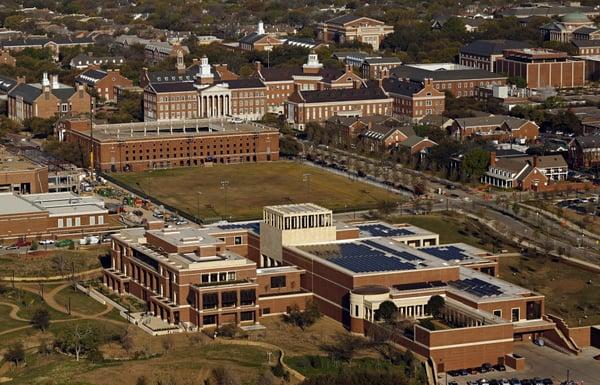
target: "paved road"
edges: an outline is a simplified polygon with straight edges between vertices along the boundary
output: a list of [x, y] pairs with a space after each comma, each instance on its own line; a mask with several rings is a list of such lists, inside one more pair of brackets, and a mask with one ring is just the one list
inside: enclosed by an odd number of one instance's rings
[[[515, 346], [514, 352], [523, 356], [526, 360], [526, 368], [522, 371], [514, 371], [509, 369], [505, 372], [493, 372], [489, 373], [457, 377], [448, 376], [448, 381], [455, 381], [460, 385], [464, 385], [469, 381], [476, 381], [482, 378], [489, 380], [494, 379], [510, 379], [515, 378], [519, 379], [544, 378], [550, 378], [557, 385], [566, 380], [567, 370], [569, 370], [569, 375], [572, 380], [582, 381], [584, 385], [600, 385], [600, 361], [593, 360], [593, 356], [600, 354], [600, 350], [595, 348], [586, 348], [583, 353], [578, 356], [564, 354], [552, 349], [548, 347], [540, 347], [530, 342], [517, 342]], [[443, 377], [439, 383], [445, 385], [445, 377]]]

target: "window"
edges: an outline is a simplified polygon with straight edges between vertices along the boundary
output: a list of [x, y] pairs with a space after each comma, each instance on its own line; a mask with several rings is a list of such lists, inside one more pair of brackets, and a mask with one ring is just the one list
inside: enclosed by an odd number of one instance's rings
[[262, 315], [265, 315], [270, 314], [270, 308], [268, 307], [264, 308], [261, 309]]
[[493, 313], [494, 315], [498, 317], [502, 317], [502, 310], [500, 309], [496, 309], [498, 310], [494, 310]]
[[227, 280], [230, 281], [234, 281], [236, 278], [236, 273], [234, 272], [228, 272], [227, 275]]
[[286, 286], [286, 276], [273, 276], [275, 277], [271, 277], [271, 288], [281, 288]]
[[96, 217], [94, 216], [90, 216], [89, 219], [89, 225], [95, 225], [96, 223]]
[[72, 219], [73, 218], [67, 218], [66, 221], [66, 225], [67, 227], [71, 227], [73, 226]]
[[202, 274], [201, 279], [201, 283], [208, 283], [209, 281], [209, 274]]
[[75, 226], [81, 226], [81, 219], [80, 217], [76, 217], [75, 220]]
[[60, 228], [64, 227], [64, 222], [62, 218], [61, 218], [59, 219], [58, 220], [58, 227]]
[[213, 309], [217, 307], [218, 303], [218, 294], [216, 293], [204, 293], [202, 296], [202, 308], [205, 309]]
[[242, 237], [240, 236], [236, 236], [234, 239], [234, 244], [237, 245], [241, 245], [242, 243]]
[[104, 223], [104, 217], [102, 216], [98, 216], [98, 223], [99, 225], [103, 225]]
[[219, 272], [219, 281], [222, 282], [227, 280], [227, 274], [225, 272], [221, 272], [220, 274]]
[[255, 303], [256, 297], [255, 290], [253, 289], [249, 289], [251, 290], [241, 290], [240, 293], [240, 305], [245, 306], [252, 305]]
[[221, 303], [222, 307], [232, 307], [236, 306], [237, 300], [237, 292], [235, 291], [227, 291], [221, 293]]
[[218, 280], [218, 274], [216, 273], [211, 273], [210, 276], [210, 282], [217, 282]]
[[64, 112], [68, 112], [68, 104], [64, 103], [62, 104], [61, 105], [61, 112], [66, 113]]
[[216, 324], [216, 316], [214, 315], [208, 315], [203, 317], [203, 325], [211, 325]]
[[512, 322], [518, 322], [520, 319], [520, 308], [512, 308], [511, 311], [511, 318]]
[[254, 319], [254, 313], [253, 311], [249, 311], [247, 312], [241, 312], [240, 316], [240, 320], [243, 321], [253, 321]]

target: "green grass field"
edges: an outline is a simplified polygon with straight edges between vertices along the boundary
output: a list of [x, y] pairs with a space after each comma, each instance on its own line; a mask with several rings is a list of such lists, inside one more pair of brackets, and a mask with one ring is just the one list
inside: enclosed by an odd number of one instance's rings
[[[216, 218], [223, 217], [239, 220], [261, 218], [263, 206], [305, 202], [312, 202], [337, 211], [375, 208], [382, 201], [398, 201], [399, 196], [386, 190], [340, 176], [321, 169], [297, 163], [280, 161], [268, 163], [252, 163], [232, 165], [218, 165], [211, 167], [197, 167], [150, 171], [139, 173], [122, 173], [113, 175], [117, 180], [157, 198], [163, 202], [195, 216], [198, 212], [202, 218]], [[228, 186], [223, 189], [221, 181], [228, 181]]]
[[66, 308], [70, 305], [73, 312], [89, 315], [95, 315], [105, 310], [106, 306], [86, 295], [78, 290], [74, 290], [70, 285], [61, 290], [55, 296], [55, 301]]

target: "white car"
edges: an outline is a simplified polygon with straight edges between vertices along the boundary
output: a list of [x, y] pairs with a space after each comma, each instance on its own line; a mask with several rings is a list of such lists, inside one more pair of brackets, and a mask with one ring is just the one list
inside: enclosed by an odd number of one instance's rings
[[38, 243], [41, 245], [51, 245], [55, 243], [54, 240], [50, 239], [45, 239], [47, 240], [40, 240]]
[[188, 224], [188, 221], [182, 218], [180, 218], [176, 220], [176, 225], [183, 225]]

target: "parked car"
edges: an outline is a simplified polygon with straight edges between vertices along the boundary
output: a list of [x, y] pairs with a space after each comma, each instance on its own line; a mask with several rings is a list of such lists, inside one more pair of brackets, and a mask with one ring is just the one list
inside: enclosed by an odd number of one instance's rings
[[448, 385], [457, 385], [459, 384], [455, 381], [452, 381], [448, 382]]
[[546, 378], [542, 380], [543, 384], [546, 385], [554, 385], [553, 380], [549, 378]]
[[4, 249], [7, 250], [17, 250], [19, 247], [15, 244], [13, 244], [8, 246]]
[[160, 212], [154, 212], [153, 215], [153, 217], [161, 219], [165, 216]]
[[57, 247], [69, 247], [74, 244], [73, 240], [69, 239], [64, 239], [56, 242], [55, 245]]
[[506, 369], [505, 365], [501, 364], [499, 364], [494, 366], [494, 370], [504, 372], [502, 371], [506, 371]]
[[489, 385], [491, 384], [487, 381], [488, 380], [483, 378], [479, 380], [478, 383], [480, 385]]
[[188, 224], [188, 221], [183, 218], [178, 218], [176, 221], [176, 225], [184, 225]]
[[532, 382], [533, 382], [533, 385], [544, 385], [544, 383], [542, 379], [538, 378], [534, 378]]
[[55, 243], [54, 240], [50, 239], [46, 239], [44, 240], [40, 240], [38, 243], [41, 245], [51, 245]]
[[485, 373], [493, 371], [493, 366], [489, 363], [484, 363], [481, 367], [480, 369], [481, 373]]
[[495, 379], [493, 379], [489, 381], [489, 384], [492, 385], [499, 385], [499, 381]]
[[26, 240], [18, 240], [15, 244], [18, 248], [31, 246], [31, 242]]
[[520, 380], [515, 378], [514, 378], [510, 380], [510, 384], [513, 385], [522, 385]]
[[501, 379], [499, 382], [500, 385], [511, 385], [511, 384], [508, 379]]

